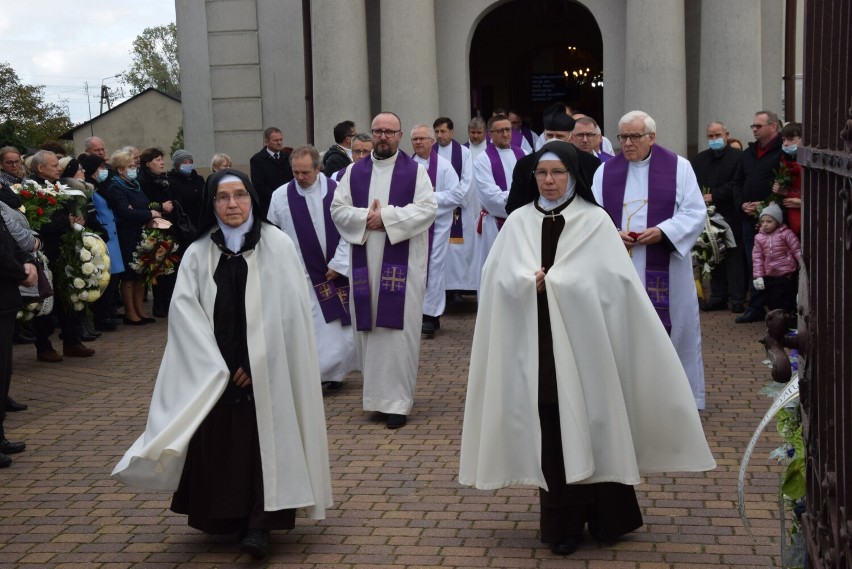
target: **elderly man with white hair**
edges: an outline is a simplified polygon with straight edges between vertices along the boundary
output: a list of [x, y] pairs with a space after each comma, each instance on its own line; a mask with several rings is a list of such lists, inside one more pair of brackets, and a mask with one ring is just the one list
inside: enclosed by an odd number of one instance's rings
[[704, 225], [706, 207], [693, 170], [688, 160], [655, 143], [656, 123], [648, 114], [641, 111], [632, 111], [620, 118], [618, 139], [623, 151], [606, 162], [595, 173], [592, 188], [596, 199], [610, 215], [657, 312], [668, 331], [691, 385], [698, 409], [705, 408], [704, 374], [698, 301], [693, 276], [691, 251]]

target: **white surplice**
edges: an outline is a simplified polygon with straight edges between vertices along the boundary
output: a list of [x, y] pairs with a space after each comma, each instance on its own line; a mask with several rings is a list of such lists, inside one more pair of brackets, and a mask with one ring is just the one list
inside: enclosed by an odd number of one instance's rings
[[[478, 198], [473, 187], [473, 152], [466, 147], [461, 145], [462, 163], [461, 172], [457, 173], [459, 177], [460, 188], [464, 195], [463, 199], [460, 205], [460, 212], [462, 224], [462, 243], [456, 243], [450, 242], [445, 267], [445, 290], [475, 290], [478, 285], [478, 272], [475, 268], [475, 226], [480, 210]], [[452, 144], [445, 146], [439, 146], [438, 151], [439, 155], [451, 161], [452, 151]], [[485, 148], [484, 142], [481, 149]]]
[[[355, 348], [354, 333], [351, 325], [343, 326], [339, 319], [327, 323], [305, 268], [305, 278], [311, 293], [311, 309], [319, 361], [321, 381], [341, 382], [348, 372], [359, 369]], [[305, 198], [309, 214], [323, 254], [323, 262], [327, 254], [326, 247], [326, 233], [323, 203], [328, 191], [328, 179], [320, 172], [315, 183], [310, 188], [303, 188], [295, 182], [296, 193]], [[280, 187], [273, 193], [268, 214], [268, 220], [280, 227], [295, 243], [304, 269], [304, 254], [296, 232], [287, 194], [288, 183]], [[344, 276], [349, 277], [349, 245], [344, 239], [340, 238], [333, 256], [326, 266]]]
[[[686, 378], [671, 343], [605, 210], [578, 197], [562, 211], [566, 223], [558, 239], [555, 259], [544, 280], [552, 335], [566, 483], [615, 482], [638, 485], [641, 474], [672, 471], [706, 471], [715, 467]], [[545, 215], [529, 204], [513, 212], [502, 229], [483, 270], [478, 311], [473, 340], [461, 446], [459, 483], [486, 490], [515, 485], [531, 485], [547, 489], [541, 465], [541, 429], [538, 411], [539, 366], [537, 297], [535, 275], [542, 262], [542, 223]]]
[[[427, 284], [424, 295], [423, 306], [423, 314], [430, 316], [441, 316], [444, 312], [446, 301], [445, 270], [449, 245], [449, 238], [454, 209], [458, 207], [465, 197], [452, 164], [438, 154], [436, 158], [438, 162], [434, 191], [437, 205], [427, 278]], [[414, 160], [428, 170], [429, 159], [423, 159], [415, 154]]]
[[[362, 370], [364, 390], [363, 407], [368, 411], [408, 415], [412, 406], [418, 366], [422, 323], [422, 309], [428, 259], [428, 229], [434, 220], [437, 206], [431, 182], [425, 169], [418, 165], [413, 203], [400, 207], [388, 206], [391, 178], [399, 153], [384, 160], [378, 160], [371, 154], [373, 165], [367, 208], [353, 207], [350, 185], [351, 165], [337, 186], [331, 208], [332, 217], [342, 237], [350, 243], [366, 245], [373, 329], [369, 331], [355, 331], [356, 347]], [[400, 330], [375, 326], [381, 268], [386, 239], [395, 244], [405, 240], [410, 242], [405, 300], [404, 327]], [[386, 231], [366, 230], [368, 208], [377, 198], [381, 206], [381, 216]], [[354, 308], [354, 295], [349, 294], [353, 328], [358, 323]]]
[[[322, 520], [332, 501], [324, 408], [306, 282], [299, 267], [299, 258], [292, 240], [272, 225], [264, 224], [256, 247], [242, 254], [248, 267], [245, 297], [248, 347], [262, 464], [264, 510], [273, 511], [290, 508], [306, 508], [309, 517]], [[210, 237], [216, 227], [188, 247], [181, 261], [168, 318], [168, 340], [154, 389], [145, 430], [117, 464], [111, 476], [130, 486], [166, 491], [177, 490], [191, 437], [221, 396], [230, 380], [230, 372], [219, 350], [213, 330], [214, 306], [217, 290], [214, 274], [222, 253]]]
[[507, 218], [507, 214], [505, 209], [506, 201], [509, 195], [508, 190], [511, 185], [512, 175], [517, 159], [514, 151], [511, 147], [504, 149], [497, 149], [503, 169], [507, 186], [505, 191], [500, 188], [495, 181], [490, 158], [487, 153], [483, 152], [478, 156], [474, 164], [474, 180], [481, 209], [486, 211], [488, 215], [482, 215], [481, 222], [481, 232], [477, 231], [475, 238], [476, 248], [476, 269], [480, 272], [485, 263], [493, 243], [499, 231], [495, 217]]
[[[671, 217], [657, 225], [677, 250], [670, 254], [669, 273], [669, 288], [671, 331], [671, 338], [690, 383], [698, 409], [705, 409], [705, 384], [701, 340], [699, 308], [692, 265], [691, 251], [704, 226], [706, 207], [701, 191], [690, 163], [685, 158], [678, 156], [677, 163], [675, 208]], [[631, 214], [629, 231], [641, 232], [647, 228], [647, 217], [648, 205], [641, 202], [648, 197], [648, 174], [650, 163], [650, 157], [642, 162], [629, 162], [626, 186], [623, 201], [627, 203], [620, 221], [622, 230], [628, 231], [627, 218]], [[641, 245], [632, 248], [632, 260], [641, 281], [645, 286], [646, 249]], [[608, 162], [602, 164], [595, 173], [593, 180], [593, 192], [599, 203], [603, 203], [602, 187], [604, 172]]]

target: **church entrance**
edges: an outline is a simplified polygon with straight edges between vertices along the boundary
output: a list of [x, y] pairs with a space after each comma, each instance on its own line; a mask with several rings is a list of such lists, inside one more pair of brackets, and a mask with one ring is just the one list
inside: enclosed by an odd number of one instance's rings
[[512, 0], [500, 5], [484, 16], [476, 28], [470, 48], [471, 108], [487, 119], [495, 108], [516, 109], [535, 131], [542, 132], [542, 111], [554, 101], [564, 101], [577, 111], [590, 116], [603, 123], [603, 53], [601, 32], [595, 19], [585, 6], [572, 0]]

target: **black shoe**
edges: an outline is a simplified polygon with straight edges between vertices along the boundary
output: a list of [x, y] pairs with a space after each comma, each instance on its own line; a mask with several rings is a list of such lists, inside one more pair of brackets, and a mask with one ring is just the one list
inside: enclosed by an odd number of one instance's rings
[[157, 319], [149, 317], [144, 317], [143, 319], [142, 317], [142, 321], [146, 323], [155, 323]]
[[13, 336], [13, 342], [16, 344], [30, 344], [35, 342], [36, 338], [27, 332], [21, 331], [16, 331]]
[[129, 318], [125, 317], [124, 316], [122, 320], [125, 325], [140, 326], [145, 325], [148, 323], [145, 319], [133, 320]]
[[706, 312], [721, 310], [727, 309], [727, 301], [712, 301], [702, 304], [701, 309]]
[[269, 530], [253, 529], [249, 528], [246, 532], [240, 543], [240, 551], [247, 553], [256, 559], [261, 559], [267, 556]]
[[427, 338], [434, 338], [436, 331], [436, 327], [434, 323], [431, 320], [423, 322], [422, 327], [422, 334]]
[[22, 452], [26, 447], [26, 443], [22, 442], [11, 442], [4, 438], [5, 439], [0, 440], [0, 454], [14, 454]]
[[765, 317], [757, 311], [750, 309], [744, 313], [740, 316], [735, 319], [735, 323], [747, 323], [760, 322], [764, 321]]
[[737, 314], [741, 314], [746, 311], [745, 310], [744, 305], [741, 303], [734, 303], [731, 308], [731, 312]]
[[95, 330], [102, 332], [109, 332], [116, 331], [118, 326], [113, 320], [109, 319], [102, 322], [96, 323], [94, 324]]
[[[76, 325], [75, 330], [77, 335], [81, 341], [90, 342], [96, 340], [98, 337], [88, 333], [86, 329], [81, 325]], [[64, 340], [64, 334], [60, 334], [59, 338]]]
[[81, 317], [81, 322], [83, 327], [89, 335], [100, 337], [101, 333], [95, 329], [92, 323], [85, 317]]
[[0, 453], [0, 468], [4, 468], [9, 467], [12, 463], [12, 459], [8, 456], [6, 454]]
[[336, 391], [341, 389], [343, 385], [342, 382], [325, 381], [321, 383], [323, 390], [332, 391]]
[[28, 409], [28, 405], [19, 403], [10, 397], [7, 397], [5, 408], [6, 412], [15, 412], [24, 411]]
[[387, 414], [387, 420], [386, 425], [388, 429], [398, 429], [406, 425], [407, 420], [405, 415], [395, 414]]
[[580, 540], [574, 537], [569, 536], [561, 539], [551, 545], [551, 551], [555, 554], [564, 556], [569, 555], [575, 552], [579, 546]]
[[159, 309], [154, 309], [152, 312], [153, 316], [157, 318], [167, 318], [168, 316], [168, 312], [167, 310]]

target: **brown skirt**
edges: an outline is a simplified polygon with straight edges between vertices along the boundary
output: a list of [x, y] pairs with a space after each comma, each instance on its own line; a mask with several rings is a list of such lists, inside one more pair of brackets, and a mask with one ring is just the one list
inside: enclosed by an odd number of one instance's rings
[[187, 515], [189, 526], [211, 534], [222, 534], [243, 532], [249, 528], [269, 530], [292, 529], [295, 524], [295, 509], [288, 509], [268, 512], [263, 509], [263, 485], [259, 443], [254, 402], [244, 401], [234, 404], [217, 404], [202, 423], [190, 442], [179, 486], [173, 496], [171, 510], [176, 513]]

